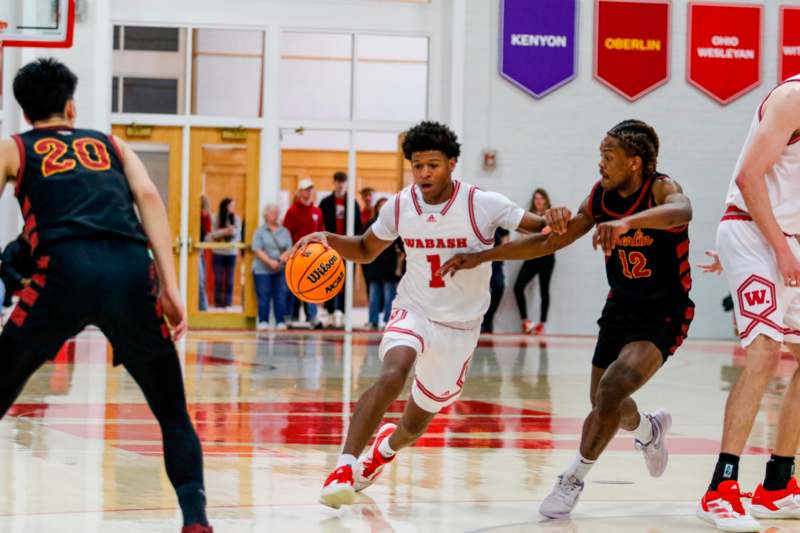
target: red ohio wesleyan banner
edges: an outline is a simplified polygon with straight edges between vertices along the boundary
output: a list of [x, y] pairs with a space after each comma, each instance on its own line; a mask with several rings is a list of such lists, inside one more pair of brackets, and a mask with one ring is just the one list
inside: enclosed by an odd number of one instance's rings
[[783, 81], [800, 73], [800, 6], [782, 6], [780, 10], [780, 26], [779, 59], [779, 81]]
[[631, 101], [638, 99], [668, 81], [669, 77], [670, 0], [596, 0], [595, 13], [595, 78], [625, 98]]
[[721, 104], [727, 104], [759, 85], [761, 81], [761, 38], [763, 9], [761, 5], [690, 2], [688, 9], [687, 77], [690, 83]]

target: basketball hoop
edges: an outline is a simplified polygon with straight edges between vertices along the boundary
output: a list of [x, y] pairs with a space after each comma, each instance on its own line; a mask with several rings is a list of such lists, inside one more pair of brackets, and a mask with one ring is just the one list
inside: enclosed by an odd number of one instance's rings
[[67, 48], [72, 47], [75, 17], [75, 0], [1, 0], [0, 5], [0, 47], [32, 47]]

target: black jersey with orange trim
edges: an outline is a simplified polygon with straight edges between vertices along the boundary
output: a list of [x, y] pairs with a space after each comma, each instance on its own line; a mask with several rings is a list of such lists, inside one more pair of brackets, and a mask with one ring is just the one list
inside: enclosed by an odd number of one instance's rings
[[[612, 253], [606, 260], [606, 272], [611, 291], [608, 299], [619, 299], [623, 301], [644, 304], [669, 302], [684, 303], [692, 286], [690, 263], [688, 259], [689, 247], [688, 224], [667, 230], [649, 229], [633, 229], [620, 236]], [[654, 206], [653, 186], [657, 180], [668, 178], [663, 174], [658, 174], [644, 182], [638, 191], [627, 197], [622, 197], [617, 191], [606, 191], [597, 183], [591, 192], [589, 208], [596, 224], [618, 219], [643, 211]]]
[[147, 243], [147, 238], [135, 212], [132, 194], [123, 169], [122, 155], [117, 145], [111, 137], [98, 131], [61, 126], [53, 128], [38, 128], [13, 136], [20, 154], [20, 165], [16, 180], [16, 193], [25, 221], [24, 229], [35, 252], [56, 242], [68, 239], [124, 239]]

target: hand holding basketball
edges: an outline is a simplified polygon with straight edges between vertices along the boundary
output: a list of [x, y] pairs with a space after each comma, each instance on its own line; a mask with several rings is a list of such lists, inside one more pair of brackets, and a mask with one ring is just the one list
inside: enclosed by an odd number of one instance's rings
[[305, 238], [299, 241], [287, 263], [285, 273], [287, 284], [292, 293], [302, 301], [310, 303], [322, 303], [335, 296], [343, 288], [345, 275], [345, 266], [339, 254], [325, 243]]

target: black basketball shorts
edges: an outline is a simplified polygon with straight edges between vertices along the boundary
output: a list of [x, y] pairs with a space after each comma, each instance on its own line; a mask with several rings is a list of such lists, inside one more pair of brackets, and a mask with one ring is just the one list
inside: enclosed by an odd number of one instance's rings
[[611, 299], [607, 303], [598, 322], [600, 328], [592, 362], [593, 366], [604, 369], [609, 367], [619, 356], [624, 346], [635, 341], [650, 341], [660, 350], [664, 362], [675, 353], [687, 336], [691, 322], [694, 316], [694, 303], [687, 298], [680, 302], [659, 303], [655, 302], [646, 305], [629, 303]]
[[145, 361], [176, 353], [158, 298], [158, 284], [155, 265], [144, 244], [126, 240], [65, 240], [41, 250], [30, 285], [21, 292], [20, 298], [0, 336], [0, 353], [21, 352], [44, 360], [53, 358], [66, 340], [76, 335], [88, 325], [96, 325], [107, 337], [113, 348], [115, 365], [132, 360]]

